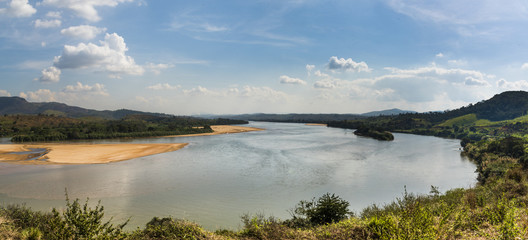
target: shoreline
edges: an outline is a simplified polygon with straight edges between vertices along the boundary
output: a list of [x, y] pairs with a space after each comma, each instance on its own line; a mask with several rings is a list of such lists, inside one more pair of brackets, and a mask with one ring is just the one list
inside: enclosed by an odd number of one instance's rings
[[200, 136], [204, 136], [219, 135], [224, 134], [239, 133], [255, 131], [261, 131], [266, 130], [261, 128], [247, 127], [242, 126], [222, 125], [212, 125], [211, 128], [212, 128], [214, 132], [210, 133], [206, 133], [192, 134], [176, 135], [162, 136], [160, 137], [183, 137]]
[[[28, 144], [0, 144], [0, 162], [27, 165], [34, 165], [57, 164], [61, 165], [70, 164], [100, 164], [124, 161], [146, 156], [175, 151], [180, 149], [188, 145], [188, 143], [159, 143], [133, 144], [127, 143], [105, 144], [88, 144], [66, 143], [30, 143]], [[205, 136], [256, 131], [261, 131], [265, 129], [248, 127], [225, 125], [214, 125], [210, 127], [215, 131], [211, 133], [165, 136], [160, 137], [180, 137]]]

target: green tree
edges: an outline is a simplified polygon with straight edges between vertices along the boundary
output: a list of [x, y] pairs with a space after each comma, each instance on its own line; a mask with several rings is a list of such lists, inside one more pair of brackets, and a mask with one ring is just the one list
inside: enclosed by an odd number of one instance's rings
[[303, 219], [308, 222], [312, 225], [321, 225], [338, 222], [347, 218], [351, 213], [348, 209], [350, 203], [342, 199], [334, 194], [326, 193], [317, 200], [313, 199], [310, 201], [300, 201], [297, 205], [293, 212], [293, 221], [302, 222]]

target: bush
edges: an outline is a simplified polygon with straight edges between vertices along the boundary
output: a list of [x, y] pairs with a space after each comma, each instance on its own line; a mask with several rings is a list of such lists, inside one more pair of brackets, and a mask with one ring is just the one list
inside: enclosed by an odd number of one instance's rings
[[195, 239], [208, 239], [207, 232], [195, 223], [187, 221], [172, 218], [168, 217], [162, 218], [155, 217], [146, 224], [146, 228], [143, 230], [137, 230], [129, 239]]
[[293, 219], [289, 221], [289, 225], [300, 225], [296, 227], [306, 227], [306, 225], [313, 225], [311, 226], [321, 225], [338, 222], [347, 218], [352, 214], [348, 209], [349, 203], [334, 194], [326, 193], [316, 201], [315, 198], [310, 201], [300, 201], [292, 213]]
[[52, 211], [53, 216], [50, 221], [50, 228], [46, 239], [124, 239], [125, 235], [122, 230], [124, 226], [129, 222], [127, 221], [117, 226], [114, 226], [110, 223], [111, 219], [103, 224], [102, 218], [104, 217], [104, 207], [98, 202], [97, 206], [93, 209], [88, 207], [88, 198], [82, 208], [77, 198], [72, 204], [66, 194], [66, 199], [67, 203], [66, 208], [61, 214], [54, 208]]

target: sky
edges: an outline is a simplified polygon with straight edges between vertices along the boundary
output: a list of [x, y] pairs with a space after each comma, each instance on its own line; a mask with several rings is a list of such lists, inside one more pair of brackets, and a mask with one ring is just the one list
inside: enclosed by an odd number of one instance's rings
[[528, 0], [444, 0], [440, 1], [420, 0], [175, 0], [0, 0], [0, 96], [20, 96], [31, 102], [58, 102], [98, 110], [130, 109], [179, 115], [261, 113], [358, 113], [395, 108], [422, 112], [454, 109], [484, 100], [507, 90], [528, 90]]

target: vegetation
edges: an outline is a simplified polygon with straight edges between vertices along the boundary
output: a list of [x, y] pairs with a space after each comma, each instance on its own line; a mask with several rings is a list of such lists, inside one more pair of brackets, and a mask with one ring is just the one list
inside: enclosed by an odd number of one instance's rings
[[379, 140], [386, 141], [390, 141], [394, 140], [394, 137], [390, 132], [381, 130], [382, 129], [374, 129], [370, 127], [364, 126], [366, 125], [360, 125], [354, 132], [355, 135], [373, 138]]
[[84, 118], [80, 119], [45, 115], [8, 115], [0, 117], [0, 137], [11, 137], [13, 142], [57, 141], [87, 139], [102, 139], [132, 137], [145, 137], [190, 134], [213, 132], [209, 125], [236, 124], [246, 124], [247, 121], [223, 119], [203, 119], [188, 117], [170, 117], [146, 115], [130, 115], [118, 120], [107, 120], [99, 118]]
[[[417, 195], [407, 192], [405, 188], [401, 197], [383, 206], [371, 205], [356, 214], [349, 213], [348, 202], [333, 194], [328, 193], [310, 201], [300, 201], [291, 212], [293, 218], [284, 220], [258, 215], [244, 215], [242, 219], [243, 227], [237, 231], [226, 230], [208, 231], [191, 222], [170, 218], [154, 218], [142, 229], [131, 232], [122, 232], [123, 224], [115, 226], [108, 222], [102, 222], [103, 208], [99, 205], [94, 209], [87, 207], [88, 201], [82, 208], [77, 199], [72, 203], [67, 200], [66, 210], [61, 213], [55, 209], [50, 213], [35, 212], [23, 206], [5, 206], [0, 209], [0, 238], [7, 239], [232, 239], [525, 239], [528, 234], [528, 117], [523, 109], [528, 109], [520, 100], [528, 101], [524, 92], [502, 93], [490, 100], [456, 110], [442, 113], [406, 114], [395, 116], [382, 116], [366, 120], [340, 121], [331, 123], [337, 127], [358, 128], [363, 125], [378, 131], [387, 130], [459, 138], [465, 154], [477, 164], [478, 185], [467, 189], [451, 189], [442, 194], [434, 185], [428, 195]], [[137, 117], [121, 121], [152, 121]]]

